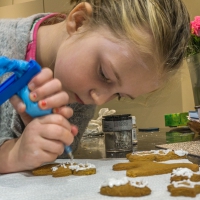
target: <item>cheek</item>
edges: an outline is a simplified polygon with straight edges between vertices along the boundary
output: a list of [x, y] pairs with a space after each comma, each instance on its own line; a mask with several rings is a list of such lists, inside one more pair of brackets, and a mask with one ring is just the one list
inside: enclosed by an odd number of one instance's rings
[[89, 71], [89, 69], [83, 69], [81, 65], [78, 66], [78, 63], [74, 62], [71, 62], [71, 64], [65, 64], [62, 60], [61, 62], [57, 61], [55, 66], [54, 73], [54, 77], [60, 80], [62, 84], [64, 89], [67, 91], [84, 91], [90, 87], [91, 83], [92, 75]]

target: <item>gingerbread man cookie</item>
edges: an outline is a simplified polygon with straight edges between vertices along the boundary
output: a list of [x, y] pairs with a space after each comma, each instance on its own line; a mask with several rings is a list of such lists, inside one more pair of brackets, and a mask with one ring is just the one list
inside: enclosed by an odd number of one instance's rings
[[168, 149], [166, 150], [156, 150], [146, 151], [130, 153], [126, 155], [126, 157], [130, 162], [137, 161], [148, 161], [146, 160], [153, 161], [163, 161], [177, 159], [182, 159], [187, 158], [188, 151], [178, 150], [172, 150]]
[[195, 172], [199, 170], [199, 166], [197, 164], [187, 163], [176, 163], [170, 164], [160, 163], [152, 161], [134, 161], [136, 162], [120, 163], [113, 165], [113, 170], [117, 171], [122, 170], [127, 170], [126, 173], [126, 175], [130, 177], [147, 176], [163, 174], [170, 173], [172, 172], [172, 170], [177, 168], [184, 167], [188, 168]]
[[63, 163], [59, 164], [57, 163], [45, 165], [40, 167], [33, 170], [32, 169], [32, 174], [36, 176], [45, 175], [51, 175], [54, 177], [59, 177], [73, 175], [91, 175], [96, 173], [96, 166], [90, 163], [86, 163], [86, 164], [70, 162], [65, 162], [67, 163]]

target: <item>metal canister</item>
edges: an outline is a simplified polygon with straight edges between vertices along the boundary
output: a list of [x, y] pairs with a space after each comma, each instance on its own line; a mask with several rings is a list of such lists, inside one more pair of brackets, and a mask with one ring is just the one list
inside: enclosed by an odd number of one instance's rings
[[102, 128], [104, 133], [105, 139], [105, 143], [106, 157], [111, 158], [109, 157], [118, 158], [122, 158], [126, 157], [126, 154], [132, 152], [132, 119], [131, 114], [126, 114], [122, 115], [116, 115], [104, 116], [102, 120]]

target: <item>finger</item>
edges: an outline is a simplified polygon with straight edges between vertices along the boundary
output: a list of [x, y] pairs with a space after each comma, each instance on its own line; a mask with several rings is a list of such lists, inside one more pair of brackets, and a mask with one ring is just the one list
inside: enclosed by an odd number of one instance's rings
[[[52, 114], [41, 117], [33, 119], [35, 120], [39, 120], [40, 122], [40, 124], [44, 124], [45, 128], [44, 126], [45, 131], [42, 131], [40, 135], [41, 135], [41, 137], [52, 140], [57, 140], [67, 145], [69, 145], [73, 142], [74, 138], [74, 136], [71, 131], [71, 125], [68, 120], [61, 115], [59, 114]], [[47, 125], [48, 123], [48, 127]]]
[[54, 79], [50, 81], [49, 81], [41, 86], [33, 90], [30, 94], [30, 99], [34, 101], [38, 101], [45, 98], [46, 97], [61, 91], [62, 90], [62, 86], [61, 83], [58, 79]]
[[74, 138], [74, 137], [70, 130], [66, 129], [61, 126], [57, 125], [52, 125], [54, 124], [50, 125], [49, 125], [44, 132], [41, 133], [41, 137], [43, 137], [45, 139], [50, 140], [59, 141], [65, 144], [65, 145], [69, 145], [73, 142]]
[[59, 154], [55, 154], [47, 151], [45, 152], [44, 150], [43, 154], [44, 153], [45, 158], [44, 162], [46, 163], [55, 161], [57, 159], [58, 155]]
[[40, 160], [40, 165], [44, 164], [45, 163], [52, 162], [56, 160], [58, 156], [58, 154], [52, 153], [48, 151], [41, 151], [39, 155], [37, 156], [37, 160]]
[[71, 125], [68, 120], [61, 115], [59, 114], [50, 114], [48, 115], [43, 116], [33, 119], [35, 120], [39, 120], [40, 123], [45, 125], [49, 124], [50, 125], [57, 125], [62, 126], [62, 127], [71, 131]]
[[25, 112], [26, 108], [26, 106], [21, 99], [22, 98], [20, 98], [16, 95], [14, 95], [14, 96], [10, 98], [10, 102], [13, 106], [15, 110], [19, 113], [21, 113]]
[[71, 131], [74, 136], [76, 136], [78, 133], [78, 127], [74, 125], [71, 125]]
[[67, 106], [63, 106], [59, 108], [54, 108], [53, 111], [53, 113], [62, 115], [64, 117], [68, 119], [71, 117], [72, 117], [73, 113], [73, 109]]
[[50, 80], [53, 79], [53, 73], [49, 68], [46, 68], [42, 69], [40, 73], [39, 73], [29, 82], [28, 87], [31, 91], [39, 87]]
[[41, 141], [41, 149], [47, 152], [49, 152], [57, 155], [57, 156], [62, 154], [64, 151], [64, 146], [63, 142], [55, 140], [48, 140], [44, 139], [46, 140]]
[[26, 110], [26, 106], [20, 98], [16, 95], [14, 95], [10, 100], [10, 101], [14, 108], [20, 116], [20, 117], [23, 122], [25, 126], [32, 120], [32, 117], [25, 112]]
[[[39, 101], [38, 104], [41, 109], [45, 109], [56, 108], [63, 106], [66, 106], [64, 105], [68, 104], [69, 97], [67, 93], [63, 91], [48, 97], [44, 99]], [[71, 110], [70, 113], [71, 115]]]

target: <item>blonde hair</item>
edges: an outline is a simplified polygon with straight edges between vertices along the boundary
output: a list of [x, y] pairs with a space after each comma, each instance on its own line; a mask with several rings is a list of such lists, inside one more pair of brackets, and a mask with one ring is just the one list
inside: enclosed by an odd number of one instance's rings
[[170, 71], [173, 69], [177, 69], [181, 64], [184, 57], [184, 52], [190, 36], [190, 18], [187, 9], [181, 0], [71, 0], [71, 3], [75, 3], [75, 5], [82, 2], [86, 2], [90, 3], [93, 9], [93, 14], [90, 23], [91, 27], [98, 27], [102, 25], [109, 27], [111, 31], [121, 38], [125, 38], [136, 45], [140, 53], [150, 56], [151, 60], [160, 68], [165, 71]]

